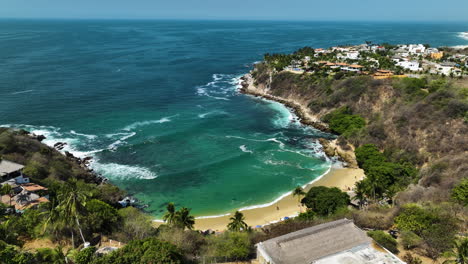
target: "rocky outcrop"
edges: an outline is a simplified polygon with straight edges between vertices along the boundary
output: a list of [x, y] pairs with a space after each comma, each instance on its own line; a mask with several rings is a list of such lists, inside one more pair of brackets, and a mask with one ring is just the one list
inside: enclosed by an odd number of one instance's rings
[[254, 85], [254, 81], [250, 74], [241, 77], [242, 82], [241, 85], [242, 87], [238, 90], [242, 93], [251, 95], [257, 97], [259, 97], [278, 102], [284, 105], [293, 110], [293, 111], [299, 118], [301, 123], [305, 125], [311, 126], [319, 130], [326, 132], [331, 132], [327, 125], [319, 121], [318, 117], [314, 117], [309, 113], [307, 113], [307, 107], [295, 101], [280, 97], [269, 94], [267, 88], [258, 88]]
[[358, 166], [354, 152], [354, 148], [351, 145], [347, 144], [345, 149], [339, 145], [337, 144], [337, 140], [329, 140], [324, 138], [320, 138], [319, 143], [321, 144], [326, 155], [330, 157], [337, 157], [339, 160], [344, 162], [346, 167], [353, 168], [358, 168]]
[[[242, 81], [240, 91], [239, 92], [275, 101], [283, 104], [293, 110], [296, 115], [300, 118], [300, 122], [305, 125], [311, 126], [321, 131], [330, 133], [331, 132], [326, 123], [321, 122], [319, 118], [311, 113], [306, 105], [296, 100], [284, 98], [270, 94], [266, 84], [260, 84], [256, 86], [254, 83], [255, 82], [250, 73], [241, 78]], [[354, 168], [358, 168], [357, 162], [354, 153], [354, 147], [348, 144], [345, 149], [338, 145], [336, 140], [329, 140], [322, 138], [319, 141], [323, 147], [325, 154], [330, 157], [335, 157], [344, 162], [347, 167]]]

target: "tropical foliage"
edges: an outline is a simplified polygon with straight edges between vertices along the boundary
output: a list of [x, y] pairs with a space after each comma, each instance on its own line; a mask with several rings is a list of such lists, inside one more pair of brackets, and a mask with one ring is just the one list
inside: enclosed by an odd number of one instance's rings
[[301, 201], [301, 203], [307, 206], [311, 210], [319, 215], [325, 216], [330, 215], [336, 212], [340, 208], [345, 207], [349, 204], [350, 200], [349, 195], [335, 187], [331, 188], [322, 186], [315, 186], [317, 187], [312, 187]]
[[237, 211], [234, 214], [234, 216], [230, 218], [230, 222], [227, 227], [228, 227], [228, 230], [238, 232], [247, 230], [248, 226], [245, 222], [245, 218], [243, 214], [241, 212]]

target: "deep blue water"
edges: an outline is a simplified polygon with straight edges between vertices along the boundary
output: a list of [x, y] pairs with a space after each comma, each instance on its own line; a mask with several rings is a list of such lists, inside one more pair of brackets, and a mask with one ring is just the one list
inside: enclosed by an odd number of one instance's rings
[[249, 71], [253, 62], [261, 60], [264, 53], [291, 52], [303, 46], [323, 47], [346, 44], [360, 44], [366, 41], [397, 43], [428, 43], [434, 46], [468, 45], [468, 40], [459, 37], [460, 32], [468, 31], [468, 24], [402, 23], [293, 22], [211, 21], [142, 21], [0, 20], [0, 125], [24, 128], [48, 136], [47, 143], [65, 141], [69, 143], [68, 149], [80, 156], [91, 155], [95, 157], [93, 167], [112, 181], [150, 205], [148, 211], [159, 217], [165, 204], [171, 201], [192, 208], [196, 216], [227, 213], [237, 208], [267, 203], [297, 186], [311, 181], [326, 171], [331, 165], [319, 149], [315, 138], [326, 135], [291, 122], [291, 114], [281, 105], [238, 94], [236, 88], [238, 77]]

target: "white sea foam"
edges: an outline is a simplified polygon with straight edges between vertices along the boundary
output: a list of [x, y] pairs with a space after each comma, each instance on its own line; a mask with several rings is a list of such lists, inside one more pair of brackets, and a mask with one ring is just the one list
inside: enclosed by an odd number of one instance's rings
[[123, 128], [123, 130], [129, 131], [139, 127], [144, 126], [155, 124], [160, 124], [173, 121], [170, 119], [178, 115], [173, 115], [175, 116], [164, 117], [160, 119], [154, 120], [141, 121], [135, 122]]
[[[149, 169], [139, 166], [135, 166], [112, 163], [100, 163], [95, 154], [116, 146], [123, 143], [127, 139], [135, 135], [135, 132], [118, 133], [105, 135], [108, 139], [117, 136], [121, 136], [118, 140], [105, 149], [98, 149], [82, 151], [77, 148], [80, 143], [79, 137], [84, 137], [90, 140], [95, 140], [99, 136], [82, 134], [72, 131], [65, 133], [60, 132], [60, 129], [52, 126], [37, 126], [18, 124], [7, 124], [1, 126], [24, 129], [37, 135], [43, 135], [47, 138], [41, 142], [52, 147], [59, 142], [63, 142], [67, 143], [61, 151], [63, 153], [67, 151], [80, 158], [91, 156], [93, 157], [90, 166], [98, 172], [109, 178], [128, 179], [132, 178], [145, 179], [154, 179], [158, 176]], [[79, 136], [77, 137], [70, 137], [72, 136]]]
[[79, 133], [73, 130], [71, 130], [70, 133], [74, 135], [81, 136], [91, 140], [95, 139], [98, 137], [95, 135], [91, 135], [87, 134]]
[[209, 216], [205, 216], [195, 217], [195, 219], [204, 219], [217, 218], [232, 215], [229, 213], [225, 213], [227, 214], [215, 215]]
[[210, 115], [217, 114], [227, 114], [226, 112], [217, 110], [213, 110], [215, 111], [211, 111], [206, 113], [198, 114], [199, 119], [200, 118], [204, 118]]
[[11, 93], [12, 95], [21, 94], [33, 92], [35, 90], [25, 90], [23, 91], [19, 91]]
[[230, 100], [229, 97], [237, 94], [237, 91], [240, 86], [240, 78], [242, 75], [237, 76], [230, 74], [213, 74], [212, 77], [212, 81], [211, 81], [204, 85], [196, 86], [198, 96], [204, 96], [212, 98], [218, 100]]
[[[263, 204], [257, 205], [247, 206], [239, 209], [239, 211], [251, 210], [254, 209], [267, 207], [273, 205], [277, 203], [284, 198], [292, 193], [292, 191], [290, 191], [288, 192], [283, 194], [276, 199], [271, 202]], [[324, 173], [310, 182], [302, 186], [304, 188], [306, 188], [308, 185], [312, 184], [320, 179], [325, 175], [329, 173], [331, 169], [331, 165], [330, 165], [325, 173]]]
[[468, 40], [468, 32], [460, 32], [458, 35], [459, 37], [464, 39], [467, 40]]
[[125, 180], [132, 179], [144, 179], [148, 180], [157, 178], [156, 174], [147, 168], [141, 166], [133, 165], [135, 166], [130, 165], [126, 165], [114, 163], [102, 163], [96, 162], [93, 164], [93, 168], [100, 173], [104, 175], [109, 175], [113, 178]]
[[[119, 133], [123, 136], [114, 142], [109, 145], [108, 148], [110, 150], [115, 150], [115, 149], [123, 144], [126, 144], [126, 140], [136, 135], [138, 133], [134, 132], [133, 132], [125, 134], [126, 133]], [[114, 135], [116, 135], [115, 133]]]
[[238, 148], [240, 148], [242, 152], [249, 153], [253, 153], [253, 151], [247, 149], [246, 145], [242, 145]]

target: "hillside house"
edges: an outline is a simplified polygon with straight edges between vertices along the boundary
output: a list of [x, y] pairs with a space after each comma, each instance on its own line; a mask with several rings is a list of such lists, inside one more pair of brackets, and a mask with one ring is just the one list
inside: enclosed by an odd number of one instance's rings
[[2, 159], [1, 161], [0, 159], [0, 182], [2, 182], [18, 177], [23, 176], [22, 174], [22, 170], [24, 167], [24, 165]]
[[257, 243], [257, 259], [260, 264], [296, 264], [300, 263], [313, 264], [373, 264], [377, 263], [394, 264], [403, 264], [405, 263], [388, 251], [375, 244], [372, 239], [368, 237], [366, 233], [354, 225], [352, 221], [347, 219], [343, 219], [307, 228], [278, 237], [263, 242]]
[[419, 62], [415, 61], [410, 61], [405, 59], [396, 63], [396, 65], [408, 70], [413, 71], [420, 71], [423, 69], [420, 66]]

